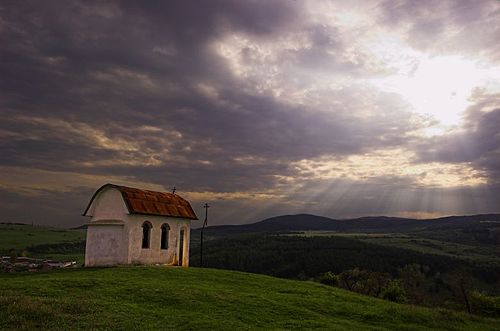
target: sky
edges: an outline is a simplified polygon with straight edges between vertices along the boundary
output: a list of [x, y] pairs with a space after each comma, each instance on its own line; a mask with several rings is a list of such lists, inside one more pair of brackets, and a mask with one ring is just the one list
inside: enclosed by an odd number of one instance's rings
[[500, 212], [500, 2], [492, 0], [412, 1], [342, 1], [300, 0], [222, 1], [1, 1], [0, 10], [0, 221], [20, 222], [69, 227], [87, 222], [81, 215], [94, 191], [106, 183], [170, 192], [175, 185], [176, 193], [189, 200], [201, 220], [204, 216], [203, 203], [209, 202], [209, 224], [242, 224], [282, 214], [308, 213], [336, 218], [381, 215], [422, 218], [456, 215]]

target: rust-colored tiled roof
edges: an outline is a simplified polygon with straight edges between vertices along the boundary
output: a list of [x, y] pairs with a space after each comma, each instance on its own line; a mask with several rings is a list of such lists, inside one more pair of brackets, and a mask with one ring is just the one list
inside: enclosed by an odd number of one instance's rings
[[114, 188], [120, 191], [130, 214], [141, 214], [163, 216], [185, 218], [194, 220], [198, 219], [191, 206], [188, 201], [176, 194], [146, 190], [111, 184], [106, 184], [97, 190], [88, 205], [83, 215], [86, 215], [92, 202], [99, 192], [106, 188]]

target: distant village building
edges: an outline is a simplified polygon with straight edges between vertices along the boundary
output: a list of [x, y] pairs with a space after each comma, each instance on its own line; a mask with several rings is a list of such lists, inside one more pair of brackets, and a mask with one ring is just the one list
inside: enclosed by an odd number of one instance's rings
[[198, 220], [189, 202], [178, 195], [173, 193], [158, 192], [110, 184], [106, 184], [97, 190], [91, 199], [83, 215], [91, 217], [87, 230], [85, 258], [85, 266], [106, 266], [122, 264], [157, 264], [180, 265], [185, 267], [189, 266], [189, 249], [191, 220]]

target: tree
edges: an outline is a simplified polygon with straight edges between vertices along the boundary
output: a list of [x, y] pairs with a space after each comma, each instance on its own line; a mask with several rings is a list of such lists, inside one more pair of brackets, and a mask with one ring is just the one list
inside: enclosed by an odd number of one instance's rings
[[472, 287], [473, 281], [471, 275], [467, 271], [463, 269], [459, 269], [454, 271], [451, 275], [450, 279], [451, 287], [453, 292], [456, 297], [461, 297], [461, 298], [468, 313], [471, 313], [470, 294], [472, 291]]
[[425, 279], [425, 275], [422, 271], [421, 265], [413, 263], [414, 264], [408, 264], [403, 267], [399, 270], [400, 279], [407, 290], [414, 291], [418, 288]]

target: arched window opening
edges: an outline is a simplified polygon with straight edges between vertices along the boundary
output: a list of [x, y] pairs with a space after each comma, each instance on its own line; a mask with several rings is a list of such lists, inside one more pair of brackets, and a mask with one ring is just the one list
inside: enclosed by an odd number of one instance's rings
[[163, 224], [161, 227], [161, 249], [168, 249], [168, 242], [169, 232], [170, 228], [168, 224]]
[[142, 226], [143, 231], [142, 244], [142, 248], [145, 249], [150, 248], [151, 229], [152, 227], [151, 223], [147, 222], [144, 222]]

